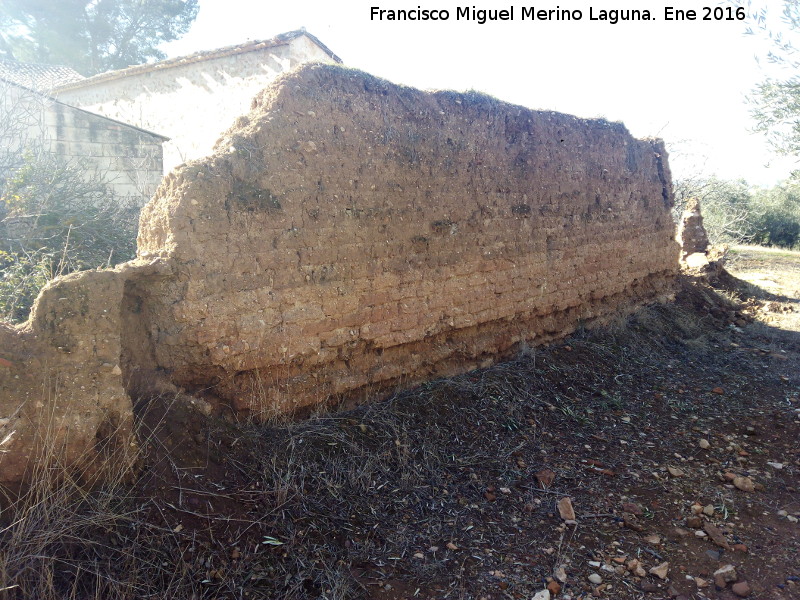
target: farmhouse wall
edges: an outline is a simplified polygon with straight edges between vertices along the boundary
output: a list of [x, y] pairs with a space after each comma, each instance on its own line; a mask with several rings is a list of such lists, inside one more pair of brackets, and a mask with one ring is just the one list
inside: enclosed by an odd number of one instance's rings
[[[635, 140], [621, 124], [529, 110], [477, 94], [425, 93], [336, 66], [308, 65], [280, 78], [256, 99], [253, 110], [224, 135], [213, 156], [188, 164], [167, 177], [141, 215], [138, 259], [112, 271], [83, 273], [52, 283], [41, 293], [28, 323], [21, 328], [0, 327], [0, 438], [15, 433], [0, 455], [0, 480], [19, 477], [34, 440], [38, 414], [77, 431], [75, 446], [86, 456], [99, 455], [97, 439], [109, 440], [107, 422], [129, 423], [130, 398], [176, 385], [215, 404], [263, 418], [339, 399], [358, 399], [489, 364], [524, 347], [564, 336], [583, 324], [595, 324], [642, 304], [670, 297], [680, 254], [671, 217], [672, 195], [667, 157], [660, 140]], [[60, 391], [42, 394], [41, 377], [60, 382]], [[108, 398], [128, 398], [110, 406]]]
[[306, 62], [332, 60], [331, 56], [307, 35], [296, 35], [285, 40], [281, 38], [249, 46], [249, 51], [214, 51], [185, 59], [147, 65], [101, 75], [69, 85], [57, 92], [60, 101], [170, 137], [164, 146], [164, 173], [168, 172], [181, 163], [209, 155], [221, 133], [230, 126], [235, 118], [248, 112], [252, 98], [280, 74]]
[[133, 199], [141, 206], [152, 197], [162, 178], [162, 144], [165, 138], [55, 101], [45, 115], [50, 151], [67, 159], [81, 160], [102, 175], [119, 198]]

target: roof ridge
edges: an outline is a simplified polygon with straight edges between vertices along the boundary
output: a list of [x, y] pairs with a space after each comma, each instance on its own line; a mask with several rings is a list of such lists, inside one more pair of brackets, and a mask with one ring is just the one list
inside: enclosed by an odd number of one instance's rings
[[85, 77], [73, 68], [66, 64], [48, 63], [35, 62], [23, 61], [15, 58], [5, 57], [6, 58], [0, 57], [0, 62], [4, 62], [13, 63], [31, 66], [42, 67], [51, 68], [49, 67], [63, 68], [68, 69], [74, 71], [80, 75], [85, 78]]
[[56, 87], [55, 91], [65, 91], [91, 85], [97, 83], [121, 78], [136, 74], [171, 68], [202, 61], [256, 50], [268, 47], [282, 45], [302, 36], [308, 37], [335, 61], [341, 63], [341, 59], [316, 37], [303, 28], [279, 34], [271, 38], [262, 40], [250, 40], [237, 44], [220, 47], [215, 49], [198, 51], [187, 55], [165, 59], [157, 62], [134, 65], [121, 69], [101, 73], [84, 79], [71, 82]]

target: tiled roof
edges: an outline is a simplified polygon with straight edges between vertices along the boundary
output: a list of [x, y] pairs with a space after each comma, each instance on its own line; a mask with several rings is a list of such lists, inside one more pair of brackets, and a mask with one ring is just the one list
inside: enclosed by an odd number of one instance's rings
[[59, 91], [80, 88], [98, 83], [144, 73], [166, 69], [204, 61], [263, 49], [287, 44], [298, 37], [305, 36], [309, 38], [335, 61], [341, 63], [341, 59], [323, 44], [319, 39], [302, 29], [281, 34], [269, 40], [256, 40], [212, 50], [197, 52], [186, 56], [169, 59], [157, 62], [133, 66], [124, 69], [106, 72], [87, 78], [63, 84], [59, 87]]
[[85, 79], [82, 75], [67, 66], [25, 63], [9, 59], [0, 59], [0, 78], [30, 89], [43, 92], [47, 92], [57, 87]]

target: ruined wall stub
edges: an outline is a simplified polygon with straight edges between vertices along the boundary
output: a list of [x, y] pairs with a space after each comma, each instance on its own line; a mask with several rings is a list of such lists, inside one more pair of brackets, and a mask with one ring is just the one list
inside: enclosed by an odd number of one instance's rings
[[129, 448], [132, 418], [131, 395], [179, 386], [262, 416], [317, 404], [334, 397], [373, 393], [486, 365], [526, 343], [541, 343], [644, 302], [669, 296], [680, 253], [671, 216], [670, 174], [661, 142], [633, 139], [621, 124], [528, 110], [476, 94], [423, 93], [338, 66], [310, 65], [282, 77], [255, 99], [253, 111], [225, 135], [213, 156], [185, 166], [166, 178], [141, 215], [138, 259], [113, 270], [75, 274], [47, 285], [24, 327], [0, 327], [0, 483], [19, 480], [44, 431], [64, 442], [67, 463], [83, 468], [112, 450]]
[[285, 76], [256, 99], [253, 112], [238, 123], [217, 146], [217, 154], [170, 176], [144, 212], [139, 240], [142, 257], [168, 257], [176, 262], [179, 276], [168, 288], [146, 293], [153, 364], [184, 386], [207, 389], [244, 409], [288, 411], [333, 395], [447, 375], [488, 363], [523, 340], [539, 342], [570, 333], [578, 324], [666, 293], [678, 262], [671, 208], [670, 174], [661, 142], [634, 140], [621, 124], [529, 110], [477, 94], [423, 93], [340, 67], [316, 65]]
[[706, 254], [710, 244], [708, 236], [704, 226], [700, 200], [697, 198], [689, 198], [679, 223], [677, 237], [681, 246], [681, 258], [685, 260], [689, 255], [697, 253]]
[[94, 477], [103, 465], [103, 459], [113, 455], [116, 461], [128, 461], [135, 453], [132, 401], [125, 387], [119, 362], [121, 357], [120, 312], [127, 277], [132, 274], [153, 279], [158, 270], [156, 266], [137, 265], [132, 263], [113, 270], [76, 273], [52, 281], [40, 293], [27, 323], [16, 327], [0, 322], [0, 480], [0, 484], [19, 482], [36, 467], [44, 467], [50, 460], [69, 468], [77, 478], [86, 480]]

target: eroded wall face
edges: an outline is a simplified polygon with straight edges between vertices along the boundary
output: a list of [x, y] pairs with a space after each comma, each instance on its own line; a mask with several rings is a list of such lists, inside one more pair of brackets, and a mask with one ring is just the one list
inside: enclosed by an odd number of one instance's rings
[[534, 112], [481, 96], [446, 93], [425, 94], [335, 66], [311, 66], [281, 79], [257, 99], [255, 110], [227, 135], [212, 158], [192, 164], [169, 177], [142, 215], [140, 255], [172, 258], [177, 278], [153, 288], [145, 302], [156, 367], [182, 386], [210, 391], [242, 409], [260, 411], [290, 410], [337, 395], [392, 386], [468, 370], [513, 350], [523, 341], [536, 343], [569, 333], [578, 325], [669, 293], [679, 254], [670, 217], [671, 191], [668, 167], [661, 143], [633, 139], [622, 125], [546, 112]]
[[114, 270], [77, 273], [53, 280], [42, 291], [34, 306], [29, 322], [20, 328], [0, 322], [0, 485], [17, 482], [33, 475], [37, 469], [63, 468], [79, 479], [92, 480], [103, 467], [103, 460], [113, 456], [118, 465], [128, 463], [135, 451], [131, 398], [126, 391], [119, 362], [121, 354], [119, 308], [123, 295], [123, 284], [131, 267], [121, 267]]

